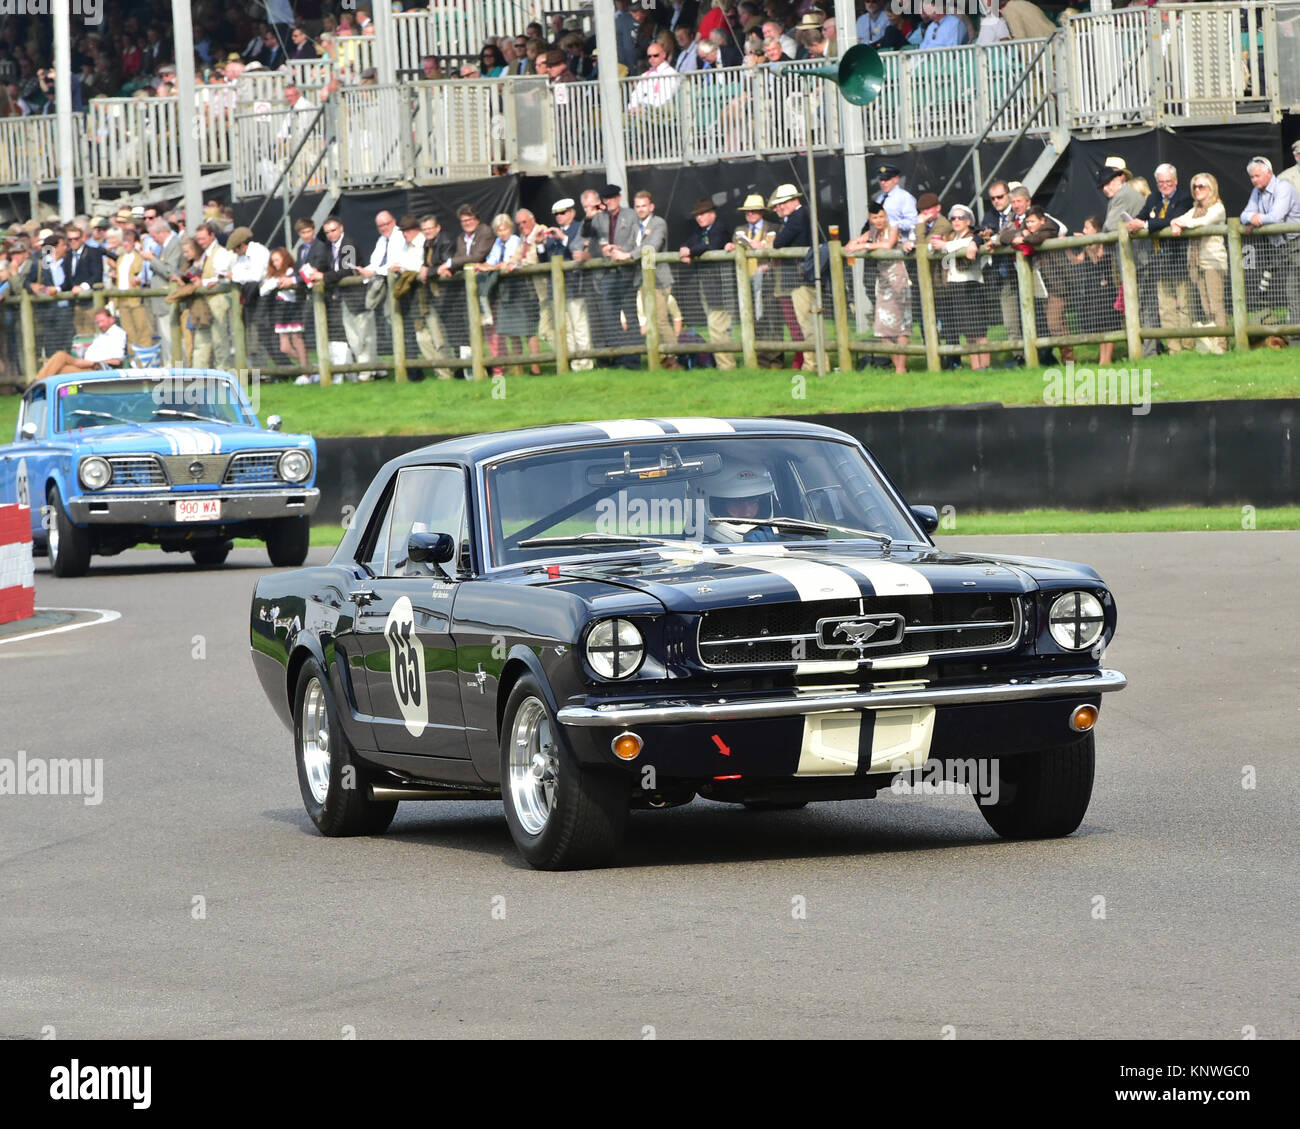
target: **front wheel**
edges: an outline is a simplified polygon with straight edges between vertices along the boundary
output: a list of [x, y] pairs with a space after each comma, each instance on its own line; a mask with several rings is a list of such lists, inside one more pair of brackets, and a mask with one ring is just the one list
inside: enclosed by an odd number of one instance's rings
[[64, 578], [84, 576], [88, 571], [92, 552], [90, 531], [76, 527], [64, 509], [58, 487], [51, 485], [47, 497], [51, 515], [48, 533], [48, 553], [53, 574]]
[[585, 769], [573, 757], [534, 677], [525, 676], [514, 686], [506, 704], [500, 741], [501, 789], [507, 822], [514, 842], [527, 861], [536, 869], [555, 870], [607, 865], [622, 843], [629, 805], [627, 780], [614, 770]]
[[294, 698], [294, 741], [300, 789], [307, 813], [322, 834], [332, 837], [381, 834], [388, 826], [396, 814], [397, 802], [376, 802], [369, 799], [370, 773], [358, 761], [342, 729], [325, 672], [314, 659], [309, 659], [300, 671]]
[[1073, 744], [1036, 753], [1002, 758], [993, 762], [996, 769], [996, 802], [979, 804], [980, 810], [989, 825], [1003, 838], [1014, 839], [1052, 838], [1069, 835], [1080, 826], [1090, 800], [1095, 770], [1095, 739], [1091, 732]]
[[305, 562], [310, 544], [310, 523], [308, 517], [279, 518], [270, 523], [265, 539], [270, 563], [276, 567], [299, 567]]

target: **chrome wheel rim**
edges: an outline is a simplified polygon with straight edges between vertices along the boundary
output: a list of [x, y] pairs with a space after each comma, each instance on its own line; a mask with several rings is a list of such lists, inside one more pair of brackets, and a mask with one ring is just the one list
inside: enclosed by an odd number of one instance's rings
[[525, 832], [536, 837], [544, 830], [554, 808], [558, 773], [557, 749], [551, 724], [541, 700], [531, 697], [523, 702], [516, 714], [510, 740], [509, 785], [511, 800], [516, 815]]
[[323, 805], [328, 797], [331, 764], [329, 718], [323, 688], [317, 679], [312, 678], [308, 684], [303, 701], [301, 736], [303, 765], [310, 792], [316, 803]]

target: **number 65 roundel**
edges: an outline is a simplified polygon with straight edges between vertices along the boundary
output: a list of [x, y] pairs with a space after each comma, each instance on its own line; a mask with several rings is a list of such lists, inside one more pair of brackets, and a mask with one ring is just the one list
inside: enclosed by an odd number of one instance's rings
[[413, 736], [420, 736], [428, 724], [428, 710], [424, 653], [415, 631], [413, 606], [409, 598], [404, 596], [397, 600], [387, 618], [385, 625], [385, 633], [390, 655], [390, 672], [396, 698], [408, 732]]

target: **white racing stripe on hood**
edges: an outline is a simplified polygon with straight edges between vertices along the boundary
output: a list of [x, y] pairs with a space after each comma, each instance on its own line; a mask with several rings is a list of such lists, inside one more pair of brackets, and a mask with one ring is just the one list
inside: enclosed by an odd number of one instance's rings
[[924, 573], [914, 567], [886, 561], [863, 561], [854, 559], [835, 562], [840, 566], [863, 575], [869, 582], [878, 597], [933, 594], [933, 590]]
[[658, 424], [647, 420], [614, 420], [612, 421], [590, 421], [588, 425], [601, 430], [611, 439], [628, 439], [658, 437], [666, 435], [664, 428]]
[[663, 422], [668, 424], [675, 428], [679, 434], [688, 435], [721, 432], [734, 433], [735, 429], [731, 424], [722, 419], [710, 418], [679, 418], [661, 417]]
[[796, 559], [762, 558], [745, 554], [744, 566], [771, 573], [789, 581], [795, 588], [801, 601], [810, 601], [844, 599], [859, 599], [862, 593], [858, 581], [843, 569], [816, 562]]

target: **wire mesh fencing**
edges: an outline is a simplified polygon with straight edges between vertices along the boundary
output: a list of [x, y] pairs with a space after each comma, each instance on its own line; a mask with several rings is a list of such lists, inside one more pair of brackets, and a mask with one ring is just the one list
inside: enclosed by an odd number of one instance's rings
[[[1131, 359], [1163, 350], [1221, 353], [1270, 338], [1300, 342], [1300, 224], [1245, 227], [1236, 221], [1131, 235], [1125, 229], [995, 249], [953, 236], [909, 250], [846, 251], [838, 239], [822, 244], [820, 258], [809, 248], [717, 250], [688, 260], [670, 251], [614, 259], [521, 261], [506, 269], [392, 273], [386, 280], [350, 279], [291, 288], [293, 302], [225, 282], [131, 291], [45, 292], [44, 286], [9, 292], [0, 303], [0, 383], [24, 384], [57, 353], [80, 358], [96, 336], [95, 309], [104, 305], [122, 325], [130, 345], [124, 363], [259, 370], [265, 378], [317, 382], [430, 376], [483, 378], [600, 368], [789, 368], [811, 373], [881, 364], [900, 370], [1047, 363], [1072, 359], [1078, 347], [1096, 347], [1104, 364], [1122, 348]], [[862, 263], [868, 309], [854, 307], [853, 261]]]

